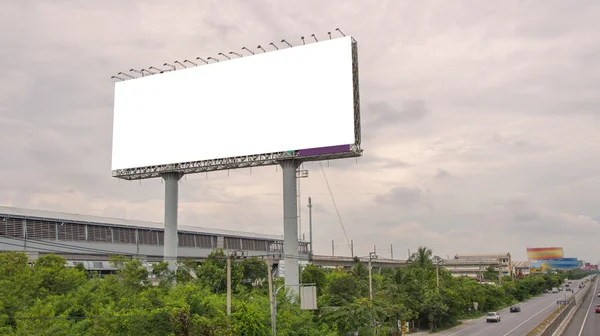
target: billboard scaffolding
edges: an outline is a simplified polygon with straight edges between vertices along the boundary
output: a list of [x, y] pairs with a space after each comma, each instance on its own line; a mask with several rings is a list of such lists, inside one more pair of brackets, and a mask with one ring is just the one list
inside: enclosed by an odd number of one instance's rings
[[131, 69], [128, 73], [120, 72], [115, 76], [115, 101], [113, 129], [112, 177], [133, 180], [162, 177], [165, 181], [165, 258], [171, 269], [176, 269], [178, 181], [186, 174], [275, 165], [281, 165], [283, 172], [284, 249], [286, 266], [285, 284], [298, 292], [299, 277], [297, 264], [299, 259], [296, 170], [302, 162], [354, 158], [362, 155], [357, 40], [335, 29], [343, 36], [321, 41], [313, 34], [314, 42], [309, 44], [302, 36], [301, 45], [295, 46], [285, 40], [281, 40], [281, 48], [274, 43], [268, 44], [275, 49], [268, 52], [259, 45], [255, 51], [243, 46], [239, 52], [218, 53], [215, 57], [201, 57], [140, 69]]

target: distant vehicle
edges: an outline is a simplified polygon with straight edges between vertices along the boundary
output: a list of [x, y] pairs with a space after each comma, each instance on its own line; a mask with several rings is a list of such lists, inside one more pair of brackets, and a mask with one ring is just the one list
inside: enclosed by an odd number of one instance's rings
[[545, 290], [544, 288], [543, 293], [550, 293], [550, 290], [546, 289]]
[[600, 304], [597, 304], [595, 307], [595, 311], [596, 313], [600, 313]]
[[559, 289], [555, 287], [556, 288], [552, 288], [552, 293], [558, 293], [559, 291]]
[[510, 307], [510, 311], [511, 313], [516, 312], [521, 312], [521, 310], [520, 306], [516, 305], [514, 305]]
[[566, 288], [566, 291], [573, 291], [572, 288]]
[[501, 320], [500, 314], [496, 312], [489, 312], [486, 317], [486, 321], [489, 323], [490, 322], [500, 322]]
[[600, 297], [600, 292], [598, 292], [597, 295], [597, 297]]

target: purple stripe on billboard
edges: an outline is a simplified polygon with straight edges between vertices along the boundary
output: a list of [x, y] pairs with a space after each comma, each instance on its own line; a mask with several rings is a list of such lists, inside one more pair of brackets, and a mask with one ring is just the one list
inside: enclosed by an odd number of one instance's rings
[[349, 152], [351, 148], [351, 145], [338, 145], [336, 146], [322, 147], [298, 150], [298, 156], [310, 156], [326, 154], [338, 153], [345, 152]]

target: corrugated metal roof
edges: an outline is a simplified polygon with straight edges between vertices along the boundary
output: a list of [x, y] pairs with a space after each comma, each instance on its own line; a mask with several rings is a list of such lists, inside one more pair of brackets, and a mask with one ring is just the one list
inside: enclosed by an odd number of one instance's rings
[[525, 267], [529, 268], [531, 266], [532, 262], [530, 261], [512, 261], [513, 267], [525, 268]]
[[510, 255], [509, 253], [501, 253], [497, 254], [457, 254], [454, 259], [475, 259], [482, 258], [480, 259], [491, 258], [506, 257]]
[[[114, 218], [57, 212], [33, 209], [18, 208], [14, 207], [0, 206], [0, 215], [6, 215], [16, 217], [47, 219], [47, 220], [84, 223], [122, 226], [142, 228], [164, 229], [163, 223]], [[190, 226], [178, 225], [178, 231], [183, 231], [227, 236], [231, 236], [243, 238], [250, 238], [270, 240], [283, 240], [283, 235], [271, 235], [229, 230], [218, 229]]]

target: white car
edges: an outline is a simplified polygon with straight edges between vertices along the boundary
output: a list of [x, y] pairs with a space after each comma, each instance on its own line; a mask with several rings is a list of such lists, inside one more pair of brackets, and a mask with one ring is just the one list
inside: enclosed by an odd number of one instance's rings
[[597, 297], [600, 297], [600, 292], [598, 292], [597, 295]]
[[486, 321], [489, 323], [490, 322], [500, 322], [501, 320], [500, 314], [496, 312], [489, 312], [486, 317]]

